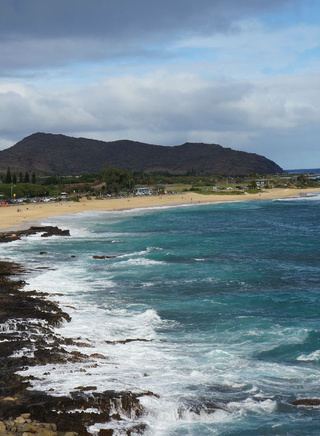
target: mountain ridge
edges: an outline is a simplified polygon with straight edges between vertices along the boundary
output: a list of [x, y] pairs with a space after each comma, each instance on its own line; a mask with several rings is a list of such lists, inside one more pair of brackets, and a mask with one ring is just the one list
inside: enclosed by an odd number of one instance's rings
[[125, 139], [107, 142], [99, 140], [84, 138], [79, 138], [58, 134], [38, 132], [24, 138], [10, 148], [0, 151], [0, 171], [5, 171], [9, 166], [12, 171], [33, 171], [39, 174], [50, 175], [56, 174], [69, 175], [97, 172], [102, 168], [110, 167], [110, 166], [133, 171], [142, 171], [149, 172], [164, 171], [174, 174], [183, 174], [192, 170], [198, 174], [246, 175], [252, 173], [269, 174], [283, 172], [283, 169], [274, 162], [261, 155], [225, 148], [218, 144], [193, 143], [187, 142], [183, 144], [174, 146], [168, 146], [149, 144]]

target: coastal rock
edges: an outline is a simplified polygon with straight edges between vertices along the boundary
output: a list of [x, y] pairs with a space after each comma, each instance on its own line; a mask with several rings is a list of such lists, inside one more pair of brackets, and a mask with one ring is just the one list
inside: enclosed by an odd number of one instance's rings
[[[49, 227], [42, 233], [41, 237], [60, 236], [70, 236], [70, 231], [68, 230], [62, 230], [57, 227]], [[39, 230], [42, 231], [44, 230]]]
[[19, 436], [69, 436], [79, 436], [79, 433], [73, 431], [67, 432], [57, 432], [57, 425], [53, 423], [42, 423], [34, 420], [28, 419], [26, 421], [23, 417], [24, 414], [15, 419], [9, 418], [8, 420], [0, 421], [0, 435], [6, 436], [4, 435], [10, 436], [14, 435]]
[[[140, 435], [144, 434], [147, 429], [147, 425], [143, 424], [139, 424], [127, 430], [125, 434], [129, 436], [132, 435]], [[98, 436], [113, 436], [114, 434], [114, 430], [112, 429], [101, 429], [98, 434]]]
[[89, 386], [85, 387], [83, 386], [79, 386], [74, 388], [75, 390], [86, 391], [90, 391], [97, 390], [97, 387], [95, 386]]
[[314, 406], [312, 407], [316, 406], [320, 406], [320, 399], [300, 399], [292, 402], [291, 404], [297, 406]]
[[19, 230], [8, 232], [2, 232], [0, 235], [0, 242], [11, 242], [15, 240], [22, 239], [20, 237], [33, 235], [38, 233], [42, 233], [40, 237], [61, 236], [70, 236], [70, 230], [63, 230], [57, 227], [53, 226], [32, 226], [26, 230]]
[[112, 429], [101, 429], [98, 434], [98, 436], [112, 436], [114, 432], [113, 431]]
[[102, 256], [97, 255], [93, 255], [93, 258], [96, 259], [106, 259], [115, 258], [118, 256], [112, 255], [100, 255]]
[[150, 339], [139, 338], [131, 339], [133, 338], [129, 338], [124, 340], [110, 341], [105, 341], [106, 344], [114, 345], [119, 344], [124, 344], [132, 342], [151, 342], [154, 340]]

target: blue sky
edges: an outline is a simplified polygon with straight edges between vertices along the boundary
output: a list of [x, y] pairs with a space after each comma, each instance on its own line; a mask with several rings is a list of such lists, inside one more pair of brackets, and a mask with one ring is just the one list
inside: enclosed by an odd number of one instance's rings
[[314, 0], [160, 0], [55, 0], [0, 0], [0, 150], [9, 147], [26, 136], [38, 131], [105, 140], [129, 139], [163, 145], [176, 145], [188, 142], [218, 143], [223, 146], [264, 155], [286, 169], [320, 167], [320, 105], [318, 96], [320, 84], [320, 0]]

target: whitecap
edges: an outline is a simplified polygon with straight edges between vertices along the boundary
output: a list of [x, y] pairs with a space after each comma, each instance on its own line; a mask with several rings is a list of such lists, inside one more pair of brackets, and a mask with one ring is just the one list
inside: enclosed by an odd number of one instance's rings
[[118, 262], [116, 266], [123, 265], [143, 266], [158, 265], [166, 265], [166, 262], [162, 261], [158, 261], [145, 258], [135, 258], [137, 259], [130, 258], [130, 259], [126, 261], [122, 261]]
[[303, 354], [298, 357], [297, 358], [298, 361], [319, 361], [320, 359], [320, 349], [309, 354]]
[[277, 401], [269, 399], [260, 401], [255, 400], [251, 398], [247, 398], [246, 400], [239, 402], [230, 402], [228, 405], [228, 409], [233, 412], [236, 411], [241, 411], [241, 413], [246, 412], [252, 412], [260, 414], [271, 413], [276, 412], [277, 406]]

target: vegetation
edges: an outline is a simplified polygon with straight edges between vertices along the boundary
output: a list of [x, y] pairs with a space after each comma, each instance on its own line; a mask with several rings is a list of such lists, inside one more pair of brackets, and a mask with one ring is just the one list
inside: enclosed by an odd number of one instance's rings
[[124, 190], [127, 191], [133, 190], [134, 186], [134, 181], [133, 174], [129, 171], [119, 169], [111, 167], [109, 168], [101, 170], [99, 176], [99, 180], [103, 183], [100, 189], [103, 193], [111, 194], [113, 193], [118, 194], [119, 192]]
[[28, 198], [35, 197], [40, 197], [48, 195], [48, 192], [45, 187], [37, 184], [27, 183], [17, 183], [16, 185], [12, 184], [0, 184], [0, 195], [7, 199], [14, 198], [19, 198], [24, 197]]
[[208, 176], [201, 176], [190, 170], [184, 175], [173, 175], [166, 172], [147, 173], [141, 172], [133, 172], [111, 167], [103, 169], [98, 173], [87, 174], [76, 176], [38, 176], [33, 172], [30, 177], [29, 172], [14, 174], [8, 166], [6, 173], [0, 174], [0, 195], [2, 199], [24, 198], [29, 199], [35, 197], [59, 197], [62, 192], [66, 192], [69, 198], [76, 201], [85, 196], [90, 200], [93, 196], [99, 198], [107, 195], [115, 196], [133, 194], [140, 186], [149, 187], [156, 192], [180, 192], [188, 190], [206, 195], [237, 194], [242, 195], [245, 191], [255, 193], [275, 187], [293, 187], [297, 188], [314, 187], [320, 187], [320, 178], [312, 177], [308, 174], [283, 174], [275, 176], [252, 174], [248, 177], [227, 177], [216, 174]]

